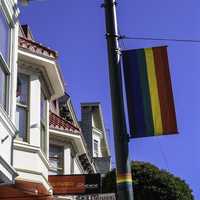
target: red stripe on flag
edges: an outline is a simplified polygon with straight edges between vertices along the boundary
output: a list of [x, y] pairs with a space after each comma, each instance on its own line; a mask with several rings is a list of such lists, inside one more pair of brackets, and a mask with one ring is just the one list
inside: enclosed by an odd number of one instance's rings
[[175, 110], [173, 96], [171, 81], [169, 67], [167, 52], [167, 48], [165, 47], [155, 47], [154, 49], [153, 47], [154, 58], [156, 73], [158, 89], [159, 98], [160, 102], [160, 106], [162, 119], [163, 129], [163, 134], [168, 134], [177, 133], [177, 127]]

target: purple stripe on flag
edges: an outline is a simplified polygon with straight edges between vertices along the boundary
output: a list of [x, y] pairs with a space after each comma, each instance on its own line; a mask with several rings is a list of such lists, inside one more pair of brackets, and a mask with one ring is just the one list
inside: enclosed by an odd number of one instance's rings
[[123, 54], [123, 59], [125, 86], [127, 97], [127, 104], [129, 112], [129, 123], [131, 135], [134, 137], [143, 137], [143, 136], [145, 132], [145, 127], [144, 112], [143, 101], [141, 91], [140, 79], [139, 74], [139, 66], [137, 62], [137, 52], [133, 50], [131, 51], [124, 51]]

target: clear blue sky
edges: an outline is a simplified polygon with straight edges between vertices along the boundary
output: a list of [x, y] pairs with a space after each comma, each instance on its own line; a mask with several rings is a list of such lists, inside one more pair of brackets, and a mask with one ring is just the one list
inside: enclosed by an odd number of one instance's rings
[[[103, 0], [76, 1], [58, 0], [48, 0], [44, 1], [33, 2], [27, 7], [21, 7], [21, 24], [29, 24], [36, 39], [42, 43], [58, 51], [60, 56], [59, 61], [66, 81], [68, 93], [71, 95], [77, 115], [80, 119], [80, 102], [93, 101], [101, 101], [106, 127], [110, 129], [112, 135], [112, 125], [110, 95], [108, 77], [107, 51], [105, 37], [104, 10], [99, 7]], [[200, 43], [196, 44], [187, 43], [139, 41], [129, 40], [124, 42], [124, 48], [139, 48], [160, 45], [169, 45], [169, 50], [170, 68], [172, 77], [177, 116], [179, 130], [180, 134], [176, 136], [169, 136], [163, 137], [138, 139], [130, 142], [131, 159], [137, 160], [148, 161], [181, 177], [188, 183], [194, 192], [195, 200], [200, 200], [200, 94], [200, 55]], [[119, 0], [118, 12], [119, 24], [121, 33], [128, 36], [145, 37], [188, 39], [200, 39], [200, 4], [199, 0], [169, 0], [165, 1], [155, 0]]]

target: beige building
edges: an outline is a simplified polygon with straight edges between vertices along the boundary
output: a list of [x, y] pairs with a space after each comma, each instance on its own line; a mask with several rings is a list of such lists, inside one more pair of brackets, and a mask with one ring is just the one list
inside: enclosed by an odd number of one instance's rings
[[106, 130], [105, 128], [101, 105], [99, 102], [92, 102], [90, 103], [82, 103], [81, 106], [81, 122], [80, 122], [83, 134], [88, 147], [88, 150], [91, 156], [97, 172], [103, 175], [107, 173], [107, 172], [111, 170], [111, 158], [110, 151], [108, 143]]

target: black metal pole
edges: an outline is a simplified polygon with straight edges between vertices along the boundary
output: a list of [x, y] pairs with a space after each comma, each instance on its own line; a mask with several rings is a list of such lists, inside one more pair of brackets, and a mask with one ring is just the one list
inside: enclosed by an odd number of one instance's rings
[[132, 181], [131, 171], [129, 159], [129, 149], [128, 144], [129, 140], [127, 132], [126, 121], [125, 116], [123, 96], [122, 81], [121, 69], [120, 54], [118, 39], [119, 39], [118, 32], [117, 24], [116, 7], [116, 0], [104, 0], [103, 6], [105, 9], [106, 33], [108, 51], [109, 65], [109, 71], [110, 85], [112, 106], [113, 126], [114, 131], [115, 149], [116, 158], [117, 180], [117, 192], [119, 200], [133, 200], [133, 196]]

